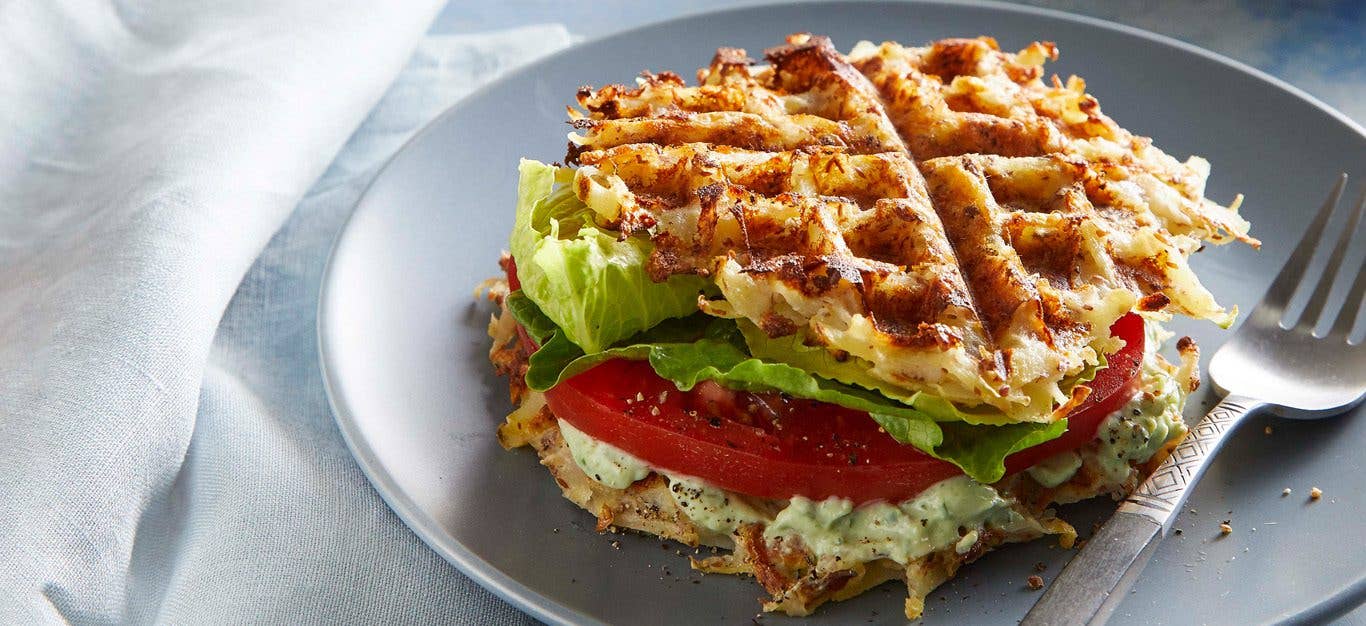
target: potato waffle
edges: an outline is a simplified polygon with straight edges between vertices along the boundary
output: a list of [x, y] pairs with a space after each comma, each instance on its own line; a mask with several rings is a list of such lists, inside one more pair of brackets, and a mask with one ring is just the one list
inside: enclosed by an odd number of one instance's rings
[[1047, 421], [1063, 415], [1086, 391], [1065, 383], [1112, 349], [1108, 327], [1129, 310], [1188, 315], [1227, 325], [1235, 314], [1220, 307], [1186, 262], [1202, 242], [1255, 241], [1237, 212], [1203, 197], [1209, 164], [1199, 158], [1179, 162], [1105, 118], [1079, 79], [1042, 81], [1043, 63], [1057, 54], [1053, 44], [1035, 43], [1016, 54], [1002, 53], [990, 38], [945, 40], [920, 48], [860, 43], [847, 58], [824, 37], [801, 34], [766, 52], [767, 65], [757, 65], [738, 49], [721, 49], [691, 87], [673, 73], [644, 74], [636, 85], [580, 89], [568, 160], [578, 164], [574, 191], [605, 223], [626, 235], [647, 236], [655, 243], [649, 268], [657, 281], [681, 272], [710, 277], [723, 297], [698, 304], [709, 313], [747, 319], [772, 337], [797, 334], [808, 344], [825, 346], [837, 361], [855, 359], [890, 387], [927, 392], [1013, 420]]

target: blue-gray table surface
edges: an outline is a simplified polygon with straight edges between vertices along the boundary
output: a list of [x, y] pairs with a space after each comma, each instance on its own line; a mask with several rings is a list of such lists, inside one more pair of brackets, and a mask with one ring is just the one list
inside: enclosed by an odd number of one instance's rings
[[[1032, 0], [1021, 4], [1057, 9], [1121, 23], [1180, 39], [1254, 66], [1304, 90], [1363, 124], [1366, 120], [1366, 2], [1359, 0], [1256, 1], [1240, 0], [1214, 0], [1195, 2], [1180, 0]], [[577, 36], [593, 38], [664, 19], [722, 8], [766, 4], [772, 0], [712, 0], [653, 2], [618, 0], [567, 3], [562, 0], [527, 0], [515, 2], [450, 3], [437, 19], [432, 30], [440, 32], [476, 32], [537, 22], [560, 22]], [[944, 35], [973, 36], [986, 33], [948, 33]]]

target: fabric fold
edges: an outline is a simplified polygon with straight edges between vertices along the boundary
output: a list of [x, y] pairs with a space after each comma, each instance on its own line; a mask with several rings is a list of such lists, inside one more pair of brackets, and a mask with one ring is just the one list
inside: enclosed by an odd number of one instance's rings
[[[495, 37], [476, 48], [494, 62], [481, 72], [437, 71], [388, 93], [409, 93], [366, 117], [406, 64], [440, 4], [429, 0], [376, 7], [368, 2], [51, 2], [18, 0], [0, 11], [0, 254], [0, 564], [0, 622], [289, 621], [291, 617], [344, 620], [384, 608], [375, 598], [391, 598], [396, 605], [371, 617], [411, 615], [402, 592], [374, 574], [384, 559], [409, 558], [426, 563], [423, 572], [470, 584], [417, 542], [369, 489], [332, 428], [311, 354], [313, 298], [328, 242], [370, 175], [412, 130], [477, 82], [568, 39], [562, 28], [520, 47]], [[405, 75], [424, 62], [442, 68], [441, 46], [425, 43]], [[335, 539], [338, 528], [368, 536], [345, 538], [353, 547], [304, 543], [309, 535]], [[297, 265], [290, 276], [269, 260], [282, 253]], [[294, 229], [279, 229], [303, 198]]]

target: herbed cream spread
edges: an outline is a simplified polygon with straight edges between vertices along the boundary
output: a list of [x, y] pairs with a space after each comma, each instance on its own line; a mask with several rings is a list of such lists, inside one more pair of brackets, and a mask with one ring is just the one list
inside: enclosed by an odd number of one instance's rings
[[[1121, 484], [1129, 477], [1133, 463], [1141, 463], [1151, 458], [1171, 439], [1184, 433], [1182, 414], [1184, 399], [1180, 372], [1174, 375], [1164, 368], [1156, 354], [1169, 334], [1154, 323], [1147, 323], [1145, 353], [1139, 373], [1138, 389], [1127, 403], [1103, 420], [1098, 427], [1094, 450], [1088, 455], [1092, 466], [1100, 471], [1104, 484]], [[1067, 451], [1045, 459], [1025, 471], [1037, 482], [1046, 487], [1055, 487], [1069, 480], [1084, 464], [1082, 456], [1083, 451]]]
[[[745, 496], [707, 485], [698, 479], [659, 471], [669, 482], [669, 493], [696, 526], [719, 535], [729, 535], [745, 524], [765, 524], [764, 539], [770, 543], [799, 539], [815, 558], [860, 562], [886, 557], [904, 565], [911, 560], [951, 546], [960, 546], [963, 553], [976, 542], [977, 529], [988, 525], [1008, 531], [1023, 530], [1023, 526], [1033, 524], [1013, 509], [1013, 503], [995, 490], [963, 475], [939, 482], [914, 498], [897, 503], [877, 502], [855, 506], [851, 500], [833, 497], [818, 501], [796, 496], [775, 514], [769, 514]], [[646, 463], [621, 450], [586, 435], [561, 419], [558, 425], [576, 463], [588, 476], [609, 487], [622, 488], [653, 471]]]
[[[990, 528], [1010, 533], [1032, 529], [1039, 522], [1018, 512], [1019, 503], [992, 487], [962, 475], [939, 482], [915, 497], [898, 503], [876, 502], [855, 506], [851, 500], [834, 497], [819, 501], [795, 496], [779, 508], [705, 484], [697, 479], [651, 468], [646, 462], [588, 435], [559, 419], [560, 430], [576, 464], [594, 481], [620, 490], [656, 471], [669, 482], [669, 494], [697, 527], [720, 536], [730, 535], [746, 524], [763, 524], [765, 541], [772, 544], [797, 540], [817, 559], [861, 563], [885, 557], [903, 565], [928, 554], [953, 547], [960, 554], [970, 550], [982, 530]], [[1098, 469], [1104, 484], [1120, 486], [1129, 478], [1133, 463], [1143, 463], [1159, 451], [1169, 440], [1183, 432], [1181, 409], [1183, 397], [1177, 378], [1157, 363], [1154, 340], [1144, 360], [1139, 388], [1132, 400], [1101, 422], [1093, 445], [1055, 455], [1026, 470], [1031, 479], [1046, 487], [1055, 487], [1071, 479], [1084, 465]]]

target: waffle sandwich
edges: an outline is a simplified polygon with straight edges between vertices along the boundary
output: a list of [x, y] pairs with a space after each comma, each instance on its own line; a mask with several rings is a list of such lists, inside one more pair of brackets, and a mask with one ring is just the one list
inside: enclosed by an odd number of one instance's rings
[[1049, 42], [1006, 54], [990, 38], [942, 40], [920, 48], [862, 42], [844, 56], [824, 37], [798, 33], [756, 62], [739, 49], [721, 48], [693, 86], [674, 73], [644, 73], [635, 85], [580, 89], [564, 168], [525, 161], [507, 279], [494, 285], [491, 360], [509, 381], [517, 408], [498, 432], [505, 447], [532, 445], [570, 500], [597, 516], [599, 528], [631, 528], [689, 544], [721, 546], [732, 552], [693, 563], [704, 571], [752, 574], [772, 596], [764, 608], [800, 616], [893, 578], [906, 581], [908, 618], [921, 614], [924, 596], [964, 564], [1001, 544], [1056, 533], [1066, 545], [1075, 534], [1049, 507], [1106, 493], [1125, 494], [1181, 438], [1183, 398], [1198, 383], [1196, 347], [1183, 338], [1178, 366], [1157, 355], [1162, 321], [1177, 313], [1227, 326], [1235, 318], [1201, 284], [1186, 259], [1205, 243], [1255, 242], [1236, 210], [1203, 197], [1209, 164], [1196, 156], [1180, 163], [1104, 115], [1080, 78], [1043, 80], [1043, 64], [1058, 54]]

